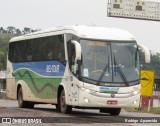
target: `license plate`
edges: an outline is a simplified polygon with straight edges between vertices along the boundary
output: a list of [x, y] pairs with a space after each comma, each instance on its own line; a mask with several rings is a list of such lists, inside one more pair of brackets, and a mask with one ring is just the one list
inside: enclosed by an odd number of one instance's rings
[[108, 99], [107, 104], [114, 105], [118, 104], [118, 101], [116, 100], [109, 100]]

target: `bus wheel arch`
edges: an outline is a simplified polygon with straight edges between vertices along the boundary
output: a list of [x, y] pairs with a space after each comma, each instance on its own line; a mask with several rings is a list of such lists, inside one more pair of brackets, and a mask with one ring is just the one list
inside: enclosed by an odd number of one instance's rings
[[21, 84], [18, 84], [17, 89], [17, 97], [19, 108], [33, 108], [34, 107], [34, 103], [32, 102], [24, 101], [23, 94], [23, 90]]
[[61, 84], [58, 89], [58, 93], [57, 97], [58, 95], [57, 100], [58, 105], [56, 107], [58, 110], [59, 111], [62, 113], [67, 114], [71, 113], [72, 109], [72, 106], [66, 104], [66, 98], [65, 100], [66, 95], [65, 97], [65, 91], [63, 86]]
[[17, 90], [18, 88], [17, 93], [17, 97], [19, 108], [24, 108], [28, 105], [27, 104], [23, 99], [23, 93], [22, 86], [19, 86], [18, 84]]
[[18, 84], [17, 89], [17, 101], [18, 99], [18, 93], [21, 87], [22, 87], [21, 84]]

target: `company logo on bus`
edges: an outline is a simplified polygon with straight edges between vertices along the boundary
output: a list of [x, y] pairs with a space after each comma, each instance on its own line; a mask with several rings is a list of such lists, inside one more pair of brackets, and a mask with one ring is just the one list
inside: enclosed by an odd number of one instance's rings
[[111, 95], [111, 98], [114, 98], [115, 96], [115, 94], [113, 92]]

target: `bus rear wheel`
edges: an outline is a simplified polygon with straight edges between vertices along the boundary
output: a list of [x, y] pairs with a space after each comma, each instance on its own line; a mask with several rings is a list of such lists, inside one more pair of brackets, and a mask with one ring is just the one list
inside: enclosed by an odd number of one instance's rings
[[66, 104], [65, 93], [64, 89], [63, 88], [60, 94], [59, 98], [58, 102], [59, 101], [58, 105], [60, 105], [58, 107], [60, 111], [61, 112], [67, 114], [71, 113], [72, 109], [72, 106]]
[[19, 108], [25, 108], [27, 103], [23, 100], [23, 96], [22, 87], [20, 87], [20, 89], [18, 91], [18, 102]]

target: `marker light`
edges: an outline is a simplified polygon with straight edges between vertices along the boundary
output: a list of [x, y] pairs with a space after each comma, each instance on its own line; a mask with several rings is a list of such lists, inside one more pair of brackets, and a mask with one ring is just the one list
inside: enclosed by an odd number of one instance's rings
[[89, 99], [85, 98], [84, 101], [87, 103], [89, 103]]
[[85, 89], [85, 92], [89, 93], [91, 91], [89, 89]]
[[137, 100], [136, 99], [133, 103], [133, 104], [137, 104]]
[[132, 93], [135, 95], [137, 95], [139, 92], [137, 90]]

